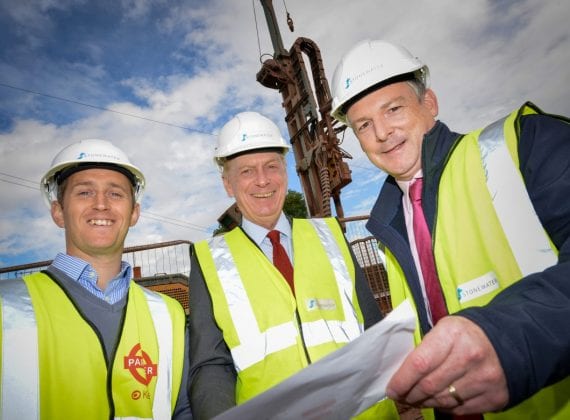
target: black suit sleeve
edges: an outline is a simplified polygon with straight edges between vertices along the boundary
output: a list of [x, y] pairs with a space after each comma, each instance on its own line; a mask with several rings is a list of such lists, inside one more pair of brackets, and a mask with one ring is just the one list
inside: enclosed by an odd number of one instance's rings
[[182, 379], [178, 396], [172, 418], [174, 420], [192, 420], [193, 418], [190, 405], [188, 392], [189, 386], [189, 335], [187, 327], [185, 330], [185, 350], [186, 350], [184, 359]]
[[231, 354], [223, 338], [222, 332], [218, 327], [214, 318], [211, 298], [205, 283], [204, 277], [195, 253], [191, 259], [191, 271], [189, 284], [190, 292], [190, 311], [189, 320], [190, 342], [190, 363], [189, 394], [194, 420], [209, 419], [227, 410], [236, 405], [235, 398], [236, 374]]

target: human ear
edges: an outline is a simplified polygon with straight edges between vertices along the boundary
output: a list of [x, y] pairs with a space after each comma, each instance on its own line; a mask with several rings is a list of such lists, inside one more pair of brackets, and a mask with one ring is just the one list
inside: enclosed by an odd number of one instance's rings
[[131, 214], [130, 222], [129, 226], [131, 227], [135, 225], [138, 221], [140, 214], [140, 204], [138, 203], [136, 203], [133, 208], [133, 210]]
[[230, 182], [229, 181], [227, 175], [223, 175], [222, 177], [224, 188], [226, 192], [229, 197], [234, 197], [233, 189]]
[[437, 96], [435, 94], [432, 89], [427, 89], [424, 95], [424, 103], [425, 105], [429, 110], [431, 114], [434, 118], [437, 116], [439, 111], [438, 104]]
[[51, 206], [50, 212], [51, 212], [52, 219], [57, 226], [64, 229], [65, 225], [63, 211], [61, 204], [57, 201], [52, 201]]

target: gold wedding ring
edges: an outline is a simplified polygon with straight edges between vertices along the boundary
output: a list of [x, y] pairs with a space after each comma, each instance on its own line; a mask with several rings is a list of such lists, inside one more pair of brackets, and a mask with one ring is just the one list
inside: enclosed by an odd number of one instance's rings
[[464, 400], [460, 397], [454, 385], [449, 385], [448, 390], [449, 394], [454, 398], [458, 405], [462, 405], [464, 404]]

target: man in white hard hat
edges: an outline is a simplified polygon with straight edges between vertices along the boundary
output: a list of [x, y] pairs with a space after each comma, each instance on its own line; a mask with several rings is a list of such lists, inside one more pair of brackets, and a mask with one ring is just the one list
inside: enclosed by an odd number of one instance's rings
[[[190, 334], [191, 374], [190, 397], [196, 419], [210, 418], [267, 390], [310, 364], [358, 337], [364, 329], [381, 320], [381, 312], [335, 218], [288, 220], [283, 211], [287, 182], [285, 154], [290, 148], [272, 121], [256, 112], [244, 112], [238, 114], [224, 125], [219, 135], [215, 159], [221, 170], [224, 187], [229, 196], [235, 198], [243, 219], [242, 224], [225, 234], [195, 244], [190, 279]], [[386, 413], [395, 413], [391, 402], [388, 407], [375, 408]], [[280, 413], [264, 413], [266, 418]]]
[[146, 181], [142, 173], [119, 148], [106, 140], [88, 139], [69, 145], [58, 153], [41, 182], [41, 189], [56, 226], [65, 229], [66, 253], [59, 253], [46, 270], [17, 279], [0, 281], [1, 316], [1, 382], [0, 419], [101, 419], [118, 418], [191, 419], [186, 387], [187, 382], [185, 316], [182, 306], [174, 299], [146, 289], [132, 281], [132, 268], [127, 262], [121, 261], [125, 238], [130, 227], [136, 225], [140, 212], [140, 202]]
[[386, 261], [393, 306], [408, 298], [414, 302], [418, 317], [417, 343], [423, 339], [388, 384], [388, 395], [401, 402], [422, 407], [434, 407], [455, 415], [495, 412], [492, 418], [570, 418], [570, 332], [567, 319], [570, 315], [570, 174], [570, 123], [566, 118], [546, 114], [530, 102], [485, 128], [465, 135], [456, 134], [436, 118], [439, 110], [436, 95], [429, 87], [429, 67], [403, 47], [386, 41], [366, 41], [358, 43], [344, 56], [334, 72], [332, 116], [352, 128], [369, 160], [389, 175], [372, 210], [367, 227], [386, 248]]

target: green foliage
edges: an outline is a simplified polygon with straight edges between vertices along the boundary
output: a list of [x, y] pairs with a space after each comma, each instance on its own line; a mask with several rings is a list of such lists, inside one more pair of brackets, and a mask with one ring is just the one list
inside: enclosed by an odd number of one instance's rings
[[308, 213], [303, 194], [299, 192], [292, 190], [288, 190], [287, 196], [286, 196], [283, 210], [286, 215], [293, 218], [308, 218]]
[[[293, 218], [308, 218], [308, 213], [303, 194], [299, 192], [292, 190], [288, 190], [285, 200], [283, 210], [286, 216]], [[214, 231], [212, 237], [230, 231], [227, 227], [221, 224]]]

